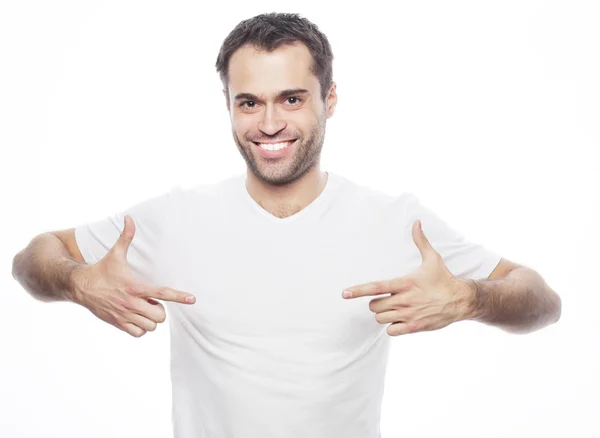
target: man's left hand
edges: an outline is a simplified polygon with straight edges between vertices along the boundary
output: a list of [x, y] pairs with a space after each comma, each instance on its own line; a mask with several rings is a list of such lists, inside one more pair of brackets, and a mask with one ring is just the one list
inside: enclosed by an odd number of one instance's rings
[[440, 254], [435, 251], [422, 231], [420, 220], [416, 220], [412, 227], [412, 237], [422, 257], [422, 263], [416, 271], [407, 275], [391, 279], [371, 282], [347, 288], [352, 292], [352, 298], [371, 295], [379, 295], [391, 293], [391, 296], [381, 297], [370, 301], [369, 309], [376, 313], [376, 320], [380, 323], [391, 323], [386, 330], [390, 336], [395, 336], [418, 332], [435, 330], [445, 327], [454, 322], [467, 319], [471, 301], [475, 291], [473, 282], [457, 278], [448, 270]]

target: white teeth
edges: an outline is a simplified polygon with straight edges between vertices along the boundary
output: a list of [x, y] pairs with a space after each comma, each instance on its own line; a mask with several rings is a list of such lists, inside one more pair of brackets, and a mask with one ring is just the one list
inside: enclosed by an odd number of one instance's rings
[[272, 144], [265, 144], [259, 143], [259, 146], [265, 150], [273, 151], [278, 150], [280, 150], [288, 146], [294, 142], [292, 141], [288, 142]]

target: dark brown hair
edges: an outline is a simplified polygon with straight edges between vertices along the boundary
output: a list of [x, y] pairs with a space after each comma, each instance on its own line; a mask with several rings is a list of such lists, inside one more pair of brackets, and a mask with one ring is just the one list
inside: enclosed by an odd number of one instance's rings
[[259, 15], [240, 22], [225, 39], [220, 49], [215, 66], [223, 84], [229, 103], [228, 86], [229, 60], [233, 53], [241, 47], [248, 44], [260, 50], [270, 52], [285, 44], [292, 44], [299, 41], [306, 45], [312, 56], [311, 72], [318, 78], [321, 90], [321, 100], [325, 102], [330, 87], [332, 83], [332, 68], [333, 54], [327, 38], [318, 28], [315, 24], [295, 13], [277, 13], [273, 12]]

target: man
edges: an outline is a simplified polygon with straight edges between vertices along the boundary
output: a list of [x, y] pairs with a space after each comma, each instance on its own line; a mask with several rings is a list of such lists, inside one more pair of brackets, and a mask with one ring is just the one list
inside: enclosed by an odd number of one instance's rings
[[[95, 315], [134, 336], [141, 336], [166, 320], [166, 310], [157, 299], [164, 300], [169, 313], [175, 438], [210, 437], [379, 438], [380, 410], [390, 337], [428, 330], [436, 330], [462, 320], [477, 320], [518, 334], [533, 331], [559, 320], [561, 300], [535, 271], [502, 258], [478, 244], [471, 243], [408, 192], [394, 198], [333, 173], [321, 171], [319, 163], [327, 119], [333, 115], [337, 103], [336, 86], [332, 79], [332, 53], [327, 39], [314, 24], [296, 14], [271, 13], [244, 20], [226, 38], [217, 59], [235, 144], [247, 165], [247, 174], [188, 189], [178, 187], [103, 220], [39, 236], [15, 258], [13, 274], [39, 300], [70, 300], [89, 309]], [[341, 294], [346, 288], [353, 293], [349, 299]], [[196, 301], [184, 301], [189, 293]]]

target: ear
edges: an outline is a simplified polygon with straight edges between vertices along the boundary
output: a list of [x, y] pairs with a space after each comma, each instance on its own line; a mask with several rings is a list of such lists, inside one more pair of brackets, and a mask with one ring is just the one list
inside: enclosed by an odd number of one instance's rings
[[226, 90], [224, 89], [222, 90], [225, 97], [226, 105], [228, 112], [230, 111], [229, 97]]
[[336, 88], [337, 84], [333, 81], [329, 91], [326, 102], [327, 118], [329, 118], [333, 116], [337, 103], [337, 97]]

